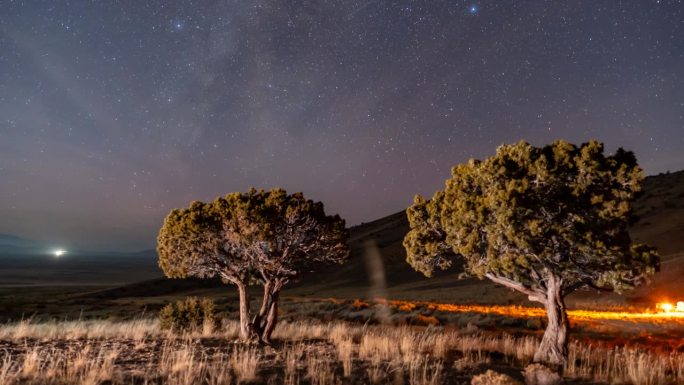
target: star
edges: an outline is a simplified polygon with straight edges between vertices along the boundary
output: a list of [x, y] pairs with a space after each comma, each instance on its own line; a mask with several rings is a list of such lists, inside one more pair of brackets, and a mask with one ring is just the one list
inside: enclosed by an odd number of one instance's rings
[[[610, 150], [621, 146], [636, 152], [647, 174], [684, 167], [683, 103], [680, 93], [684, 70], [681, 64], [682, 40], [676, 33], [684, 14], [676, 1], [629, 1], [595, 0], [590, 8], [576, 2], [544, 2], [464, 0], [451, 2], [425, 1], [419, 2], [339, 1], [314, 9], [294, 1], [285, 8], [234, 1], [159, 2], [154, 7], [143, 1], [123, 2], [114, 13], [107, 2], [93, 2], [81, 10], [58, 2], [17, 2], [3, 9], [0, 24], [12, 26], [15, 39], [0, 55], [0, 84], [0, 234], [21, 232], [23, 236], [42, 241], [68, 239], [73, 249], [152, 248], [166, 208], [246, 189], [285, 186], [292, 191], [316, 191], [316, 197], [353, 225], [405, 209], [413, 194], [429, 194], [449, 176], [449, 168], [470, 159], [491, 156], [498, 145], [523, 139], [540, 146], [562, 137], [579, 142], [598, 136]], [[50, 191], [59, 211], [41, 196], [54, 179], [61, 182]], [[111, 218], [118, 234], [114, 236], [99, 218]], [[118, 196], [116, 207], [99, 203]], [[394, 26], [390, 33], [380, 33], [377, 26]], [[142, 168], [152, 172], [131, 176], [130, 171]]]

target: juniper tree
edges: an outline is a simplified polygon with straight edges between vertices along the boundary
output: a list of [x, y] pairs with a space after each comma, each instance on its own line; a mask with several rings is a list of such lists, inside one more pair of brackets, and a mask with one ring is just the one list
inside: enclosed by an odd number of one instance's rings
[[[277, 321], [278, 303], [280, 292], [285, 285], [322, 264], [343, 262], [348, 256], [347, 240], [348, 236], [344, 221], [338, 216], [326, 216], [322, 203], [306, 200], [301, 193], [288, 195], [282, 188], [269, 191], [251, 189], [248, 193], [233, 193], [209, 203], [193, 202], [188, 209], [173, 210], [166, 218], [158, 237], [158, 250], [161, 268], [167, 276], [174, 278], [197, 277], [204, 278], [219, 277], [225, 282], [235, 284], [239, 290], [241, 338], [246, 339], [258, 339], [268, 343]], [[264, 294], [260, 311], [252, 318], [249, 303], [248, 284], [259, 280], [263, 285]]]
[[347, 243], [348, 232], [345, 228], [345, 222], [338, 216], [326, 216], [322, 203], [305, 199], [302, 193], [287, 194], [283, 189], [276, 189], [269, 192], [261, 192], [253, 197], [252, 204], [255, 208], [254, 212], [258, 212], [259, 232], [253, 243], [253, 263], [265, 290], [261, 308], [254, 318], [254, 324], [260, 334], [262, 341], [268, 342], [277, 321], [279, 296], [282, 288], [290, 282], [297, 280], [306, 272], [311, 271], [324, 264], [335, 264], [344, 262], [349, 254]]
[[239, 219], [234, 216], [238, 209], [234, 197], [228, 199], [220, 198], [208, 203], [196, 201], [191, 203], [190, 208], [173, 210], [167, 215], [157, 238], [157, 250], [159, 257], [159, 265], [166, 276], [170, 278], [185, 278], [189, 277], [208, 278], [218, 277], [225, 283], [233, 284], [238, 288], [240, 311], [240, 334], [243, 339], [252, 338], [254, 333], [249, 321], [249, 298], [247, 287], [253, 277], [251, 256], [247, 253], [248, 239], [248, 230], [244, 228], [237, 232], [232, 225]]
[[430, 201], [418, 195], [407, 211], [410, 229], [403, 242], [407, 252], [407, 261], [417, 270], [429, 276], [437, 269], [448, 267], [457, 255], [463, 258], [466, 272], [518, 291], [545, 306], [549, 323], [533, 360], [560, 366], [566, 361], [569, 325], [564, 300], [567, 295], [581, 288], [595, 288], [622, 292], [642, 282], [659, 268], [659, 258], [654, 248], [632, 242], [628, 230], [632, 202], [639, 191], [643, 177], [634, 154], [619, 148], [614, 155], [605, 155], [603, 145], [594, 140], [577, 146], [561, 140], [540, 148], [524, 142], [499, 147], [495, 155], [482, 161], [474, 160], [454, 167], [443, 191], [438, 191]]

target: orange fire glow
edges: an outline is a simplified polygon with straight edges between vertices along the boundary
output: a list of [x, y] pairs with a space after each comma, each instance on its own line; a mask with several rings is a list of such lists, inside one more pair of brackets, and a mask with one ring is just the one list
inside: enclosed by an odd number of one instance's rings
[[[441, 303], [422, 301], [389, 300], [380, 298], [370, 300], [356, 299], [348, 302], [353, 308], [360, 309], [366, 308], [376, 305], [384, 305], [389, 307], [394, 311], [406, 313], [416, 311], [429, 313], [435, 311], [449, 313], [476, 313], [497, 315], [518, 318], [533, 318], [546, 317], [545, 308], [514, 305], [468, 305]], [[662, 323], [667, 322], [684, 323], [684, 301], [680, 301], [675, 304], [666, 302], [658, 303], [654, 309], [614, 308], [610, 310], [589, 310], [575, 309], [567, 310], [568, 317], [574, 321], [609, 320], [620, 320], [634, 322], [641, 322]]]

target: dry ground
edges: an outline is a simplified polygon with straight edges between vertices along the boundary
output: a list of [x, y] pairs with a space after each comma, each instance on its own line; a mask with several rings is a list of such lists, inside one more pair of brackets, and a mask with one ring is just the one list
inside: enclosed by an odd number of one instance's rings
[[[485, 332], [473, 326], [461, 328], [369, 325], [310, 321], [281, 323], [276, 330], [274, 346], [265, 347], [237, 343], [237, 323], [228, 321], [217, 331], [206, 329], [178, 336], [161, 330], [153, 319], [139, 319], [124, 322], [93, 321], [33, 323], [26, 321], [0, 326], [0, 385], [32, 384], [227, 384], [255, 383], [264, 384], [410, 384], [414, 385], [469, 384], [474, 375], [492, 369], [522, 379], [520, 372], [530, 361], [538, 340], [530, 336], [515, 337], [507, 334]], [[676, 353], [664, 354], [629, 348], [603, 348], [575, 342], [571, 346], [571, 359], [564, 372], [568, 383], [586, 384], [602, 382], [647, 385], [683, 383], [684, 379], [684, 355]]]

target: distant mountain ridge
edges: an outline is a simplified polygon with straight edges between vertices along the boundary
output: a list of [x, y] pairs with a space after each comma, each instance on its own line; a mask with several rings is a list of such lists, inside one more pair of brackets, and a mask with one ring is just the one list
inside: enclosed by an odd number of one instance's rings
[[[42, 257], [51, 255], [56, 245], [34, 240], [20, 237], [12, 234], [0, 234], [0, 257]], [[148, 249], [131, 252], [103, 251], [98, 251], [75, 249], [68, 249], [66, 256], [91, 257], [145, 257], [156, 258], [156, 250], [152, 249]]]
[[0, 245], [4, 245], [19, 244], [23, 243], [25, 240], [17, 236], [9, 234], [1, 234], [0, 232]]
[[19, 256], [26, 255], [28, 256], [45, 254], [46, 252], [47, 246], [39, 242], [23, 238], [10, 234], [0, 234], [0, 256]]
[[[382, 267], [380, 288], [389, 298], [440, 300], [459, 303], [518, 303], [526, 299], [516, 294], [497, 287], [487, 280], [482, 281], [472, 278], [464, 280], [456, 279], [461, 269], [459, 262], [454, 264], [453, 270], [439, 273], [429, 279], [414, 271], [405, 261], [406, 255], [402, 241], [409, 228], [405, 212], [401, 211], [376, 220], [351, 227], [349, 244], [351, 251], [349, 261], [342, 265], [331, 266], [307, 275], [302, 282], [288, 286], [286, 295], [301, 296], [352, 298], [377, 295], [377, 289], [371, 281], [368, 260], [374, 255], [380, 259]], [[658, 247], [662, 256], [663, 268], [654, 278], [652, 285], [641, 288], [625, 297], [607, 297], [611, 301], [649, 301], [654, 298], [671, 298], [682, 300], [677, 294], [684, 293], [684, 229], [684, 171], [649, 176], [643, 183], [643, 193], [634, 204], [634, 211], [639, 218], [630, 229], [634, 241], [644, 242]], [[148, 267], [146, 278], [139, 278], [137, 283], [109, 289], [98, 294], [108, 298], [147, 297], [202, 293], [208, 290], [216, 290], [220, 293], [233, 293], [217, 281], [201, 281], [193, 280], [185, 282], [158, 278], [161, 274], [154, 259], [146, 257], [155, 255], [155, 250], [147, 250], [137, 253], [128, 253], [145, 257], [136, 260]], [[597, 298], [596, 293], [586, 293], [591, 300]], [[103, 268], [101, 274], [108, 274]], [[132, 263], [136, 258], [128, 258]]]

